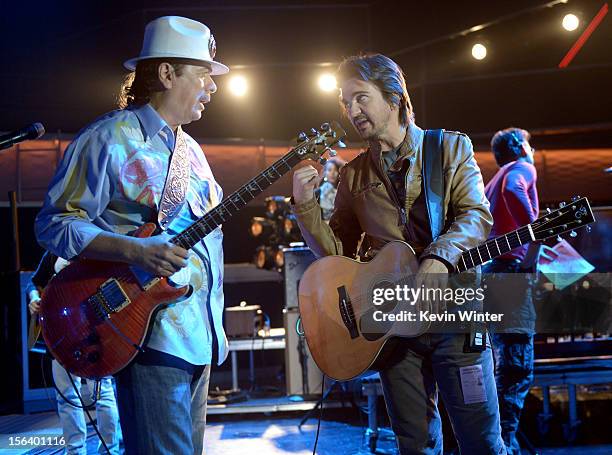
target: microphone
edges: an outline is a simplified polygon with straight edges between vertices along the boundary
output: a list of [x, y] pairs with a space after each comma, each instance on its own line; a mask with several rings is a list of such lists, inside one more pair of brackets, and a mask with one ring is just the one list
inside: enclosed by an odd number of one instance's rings
[[0, 150], [10, 147], [22, 141], [36, 139], [42, 136], [46, 132], [42, 124], [37, 122], [30, 125], [20, 130], [5, 134], [0, 136]]

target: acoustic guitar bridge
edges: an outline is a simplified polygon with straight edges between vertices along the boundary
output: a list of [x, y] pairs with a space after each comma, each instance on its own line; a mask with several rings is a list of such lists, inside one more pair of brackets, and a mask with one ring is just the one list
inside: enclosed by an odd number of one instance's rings
[[359, 337], [359, 333], [358, 331], [353, 308], [349, 295], [347, 294], [345, 286], [337, 287], [339, 299], [339, 310], [344, 324], [349, 332], [352, 339]]

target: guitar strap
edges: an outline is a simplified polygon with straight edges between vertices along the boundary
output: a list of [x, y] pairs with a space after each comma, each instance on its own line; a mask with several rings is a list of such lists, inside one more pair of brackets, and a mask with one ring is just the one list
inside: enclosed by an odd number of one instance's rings
[[171, 221], [179, 212], [184, 202], [189, 184], [191, 169], [191, 164], [188, 150], [182, 128], [179, 126], [177, 130], [175, 146], [171, 157], [163, 192], [160, 201], [158, 216], [158, 224], [162, 230], [166, 230]]
[[[444, 196], [444, 186], [442, 162], [443, 154], [443, 129], [425, 130], [423, 142], [422, 172], [425, 203], [433, 239], [437, 238], [442, 231], [444, 224], [443, 214], [444, 210], [443, 202]], [[411, 231], [409, 224], [408, 219], [402, 215], [402, 209], [404, 205], [395, 187], [391, 184], [390, 186], [384, 185], [387, 189], [388, 194], [398, 207], [399, 214], [404, 224], [405, 237], [410, 241]], [[360, 257], [368, 256], [365, 253], [369, 245], [368, 238], [366, 234], [359, 249], [359, 253]], [[378, 175], [382, 179], [382, 175]]]
[[425, 193], [425, 198], [432, 236], [433, 241], [442, 233], [444, 225], [444, 190], [443, 167], [443, 129], [436, 129], [434, 130], [426, 130], [423, 142], [423, 159], [422, 166], [423, 186]]

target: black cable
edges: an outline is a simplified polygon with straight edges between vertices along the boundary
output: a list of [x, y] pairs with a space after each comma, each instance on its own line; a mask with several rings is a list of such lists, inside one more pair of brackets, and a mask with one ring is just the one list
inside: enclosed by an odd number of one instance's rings
[[[110, 451], [107, 445], [97, 427], [97, 425], [94, 421], [90, 413], [88, 408], [85, 404], [79, 391], [73, 379], [71, 374], [67, 372], [75, 392], [81, 403], [82, 407], [89, 419], [89, 420], [93, 427], [107, 454], [111, 455]], [[97, 395], [96, 390], [99, 390], [100, 385], [99, 382], [101, 381], [96, 381], [97, 385], [94, 386], [94, 394], [95, 398], [94, 403], [97, 402]]]
[[320, 410], [318, 419], [317, 430], [315, 438], [315, 441], [313, 449], [313, 455], [316, 455], [316, 451], [318, 443], [321, 422], [323, 414], [324, 398], [324, 393], [325, 375], [322, 376], [321, 393]]
[[[62, 399], [68, 404], [76, 408], [83, 409], [87, 415], [95, 431], [108, 455], [110, 455], [110, 451], [93, 420], [88, 408], [93, 408], [96, 404], [98, 399], [98, 395], [101, 385], [101, 381], [96, 381], [94, 388], [94, 400], [88, 405], [85, 404], [75, 383], [70, 373], [66, 369], [66, 372], [81, 404], [80, 405], [76, 404], [69, 400], [61, 393], [54, 380], [53, 381], [53, 387]], [[41, 356], [41, 372], [44, 386], [46, 391], [48, 388], [44, 367], [44, 362], [45, 356]], [[48, 397], [49, 401], [52, 402], [49, 396]]]
[[41, 355], [41, 360], [40, 365], [42, 378], [45, 391], [45, 393], [50, 404], [51, 404], [52, 408], [55, 408], [57, 400], [52, 400], [52, 399], [49, 394], [48, 389], [49, 388], [46, 379], [44, 368], [44, 361], [46, 357], [46, 355]]
[[[72, 406], [76, 408], [83, 409], [82, 402], [81, 401], [81, 405], [74, 403], [66, 398], [61, 392], [56, 385], [53, 379], [52, 385], [58, 395], [67, 403]], [[44, 360], [47, 356], [43, 355], [41, 357], [41, 373], [44, 386], [46, 391], [48, 388], [48, 384], [46, 378], [44, 367]], [[96, 399], [86, 406], [93, 407], [97, 404], [97, 396]], [[51, 398], [47, 394], [47, 397], [55, 408], [55, 404]], [[67, 375], [69, 373], [66, 371]]]

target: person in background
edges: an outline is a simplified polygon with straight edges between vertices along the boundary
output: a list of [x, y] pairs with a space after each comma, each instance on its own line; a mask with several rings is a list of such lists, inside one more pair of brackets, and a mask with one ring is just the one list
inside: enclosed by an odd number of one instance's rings
[[322, 177], [320, 186], [316, 189], [316, 196], [322, 211], [322, 217], [324, 221], [328, 222], [333, 212], [335, 197], [336, 197], [339, 175], [341, 168], [347, 163], [339, 157], [334, 157], [327, 160], [322, 171]]
[[[495, 373], [500, 411], [502, 434], [509, 455], [520, 454], [520, 446], [516, 435], [524, 402], [533, 381], [534, 353], [533, 341], [536, 317], [533, 303], [531, 279], [527, 273], [535, 271], [538, 254], [538, 244], [526, 244], [492, 260], [483, 267], [487, 284], [485, 304], [490, 311], [497, 306], [504, 314], [503, 325], [497, 331], [493, 325], [493, 342], [496, 364]], [[494, 222], [489, 238], [494, 238], [531, 223], [538, 217], [539, 207], [537, 188], [537, 173], [534, 163], [534, 149], [530, 146], [530, 132], [519, 128], [507, 128], [496, 133], [491, 140], [491, 148], [499, 169], [486, 186], [485, 193], [490, 203]], [[521, 274], [510, 277], [506, 274]]]

